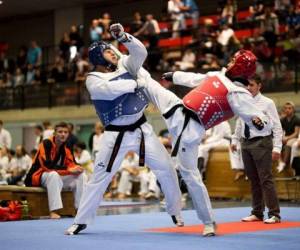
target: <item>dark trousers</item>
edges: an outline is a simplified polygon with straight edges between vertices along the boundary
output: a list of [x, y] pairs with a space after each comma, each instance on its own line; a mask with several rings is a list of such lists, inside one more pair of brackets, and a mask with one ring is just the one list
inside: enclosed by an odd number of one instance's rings
[[243, 139], [241, 144], [242, 152], [242, 156], [245, 168], [245, 172], [249, 179], [251, 184], [252, 198], [252, 210], [251, 214], [255, 215], [259, 218], [263, 218], [263, 214], [265, 206], [266, 205], [270, 211], [268, 213], [269, 217], [274, 216], [280, 217], [280, 211], [279, 204], [275, 187], [273, 180], [272, 173], [272, 153], [273, 145], [271, 136], [267, 136], [259, 139], [247, 140]]

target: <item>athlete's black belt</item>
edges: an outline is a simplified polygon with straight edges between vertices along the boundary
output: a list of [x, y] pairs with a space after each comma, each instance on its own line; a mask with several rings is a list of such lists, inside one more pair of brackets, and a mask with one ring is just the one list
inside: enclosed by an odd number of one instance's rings
[[169, 111], [162, 115], [166, 119], [170, 118], [174, 113], [175, 113], [178, 108], [182, 108], [182, 111], [185, 115], [183, 127], [177, 139], [174, 147], [172, 151], [171, 156], [173, 157], [177, 156], [177, 155], [179, 148], [181, 138], [184, 131], [187, 126], [188, 123], [191, 118], [201, 124], [197, 115], [192, 111], [188, 109], [182, 104], [176, 104], [176, 105], [172, 107]]
[[111, 172], [111, 171], [114, 161], [118, 154], [125, 132], [129, 131], [133, 132], [135, 129], [140, 128], [141, 132], [141, 138], [139, 154], [139, 166], [144, 166], [145, 162], [145, 144], [143, 130], [142, 132], [141, 125], [146, 122], [146, 118], [144, 114], [139, 120], [132, 124], [123, 126], [111, 125], [106, 126], [105, 129], [107, 131], [114, 131], [119, 132], [111, 154], [109, 162], [107, 167], [106, 172]]

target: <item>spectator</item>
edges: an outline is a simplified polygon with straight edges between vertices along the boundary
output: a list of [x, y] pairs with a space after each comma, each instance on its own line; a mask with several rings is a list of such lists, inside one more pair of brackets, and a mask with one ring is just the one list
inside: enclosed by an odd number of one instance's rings
[[54, 130], [49, 121], [44, 121], [43, 124], [44, 131], [43, 132], [43, 140], [47, 139], [53, 136], [54, 132]]
[[63, 58], [59, 56], [56, 56], [54, 64], [50, 72], [50, 76], [48, 79], [48, 83], [61, 83], [67, 81], [68, 77], [67, 66], [66, 68], [65, 62]]
[[59, 45], [61, 57], [67, 62], [69, 62], [70, 56], [70, 52], [71, 40], [69, 34], [66, 32], [64, 32], [63, 37], [61, 40]]
[[290, 29], [294, 29], [296, 32], [296, 34], [299, 34], [300, 26], [300, 15], [299, 8], [297, 11], [296, 9], [292, 4], [289, 8], [289, 11], [286, 17], [286, 30], [289, 31]]
[[103, 30], [102, 37], [103, 40], [108, 41], [112, 39], [111, 35], [109, 31], [109, 28], [112, 23], [112, 20], [109, 13], [104, 13], [100, 19], [97, 21], [99, 21], [99, 25], [101, 26]]
[[14, 66], [14, 61], [7, 58], [5, 52], [1, 51], [0, 52], [0, 74], [3, 73], [7, 72], [12, 73], [14, 72], [15, 64]]
[[226, 121], [223, 122], [210, 129], [206, 131], [207, 136], [206, 137], [199, 146], [198, 151], [198, 168], [201, 174], [203, 175], [206, 170], [210, 150], [216, 147], [228, 147], [230, 143], [231, 133], [231, 129], [229, 123]]
[[189, 49], [185, 50], [185, 51], [181, 61], [177, 61], [176, 60], [175, 65], [178, 69], [174, 69], [174, 71], [177, 70], [187, 70], [195, 68], [196, 59], [196, 55], [195, 54], [192, 50], [193, 49]]
[[216, 56], [212, 54], [208, 53], [206, 53], [205, 56], [203, 63], [201, 66], [202, 69], [206, 71], [212, 71], [219, 70], [221, 68], [218, 61]]
[[20, 86], [24, 85], [25, 81], [25, 77], [23, 73], [22, 72], [21, 68], [17, 68], [14, 76], [14, 86]]
[[266, 114], [273, 123], [273, 127], [261, 131], [255, 130], [243, 122], [239, 123], [232, 138], [232, 143], [231, 147], [232, 151], [236, 151], [237, 141], [241, 139], [242, 157], [246, 173], [251, 183], [252, 203], [252, 208], [251, 215], [243, 218], [242, 221], [247, 222], [262, 221], [264, 216], [265, 203], [269, 210], [268, 214], [269, 218], [263, 221], [268, 224], [280, 223], [280, 211], [279, 204], [275, 187], [272, 177], [272, 160], [279, 160], [282, 143], [282, 130], [278, 114], [274, 102], [260, 93], [261, 86], [262, 86], [260, 77], [256, 75], [256, 76], [249, 80], [248, 89], [252, 95], [258, 108]]
[[291, 151], [291, 160], [290, 160], [292, 168], [294, 169], [294, 175], [299, 175], [300, 171], [300, 153], [300, 133], [299, 131], [299, 135], [297, 140], [292, 144]]
[[133, 17], [133, 21], [130, 24], [130, 31], [133, 35], [136, 32], [141, 29], [144, 23], [142, 20], [142, 18], [139, 12], [135, 12]]
[[10, 169], [11, 173], [11, 177], [8, 180], [8, 184], [11, 185], [23, 185], [23, 183], [25, 175], [30, 168], [32, 163], [32, 159], [31, 158], [27, 153], [23, 145], [17, 145], [16, 148], [16, 160], [15, 164], [17, 164], [11, 168], [13, 169]]
[[2, 167], [2, 172], [3, 182], [4, 184], [8, 184], [8, 182], [12, 177], [13, 169], [15, 169], [17, 165], [15, 155], [15, 151], [13, 150], [8, 149], [4, 147], [2, 147], [1, 152], [0, 164]]
[[104, 128], [100, 122], [96, 122], [95, 125], [94, 129], [95, 133], [90, 137], [92, 138], [91, 141], [90, 145], [92, 146], [91, 148], [92, 154], [92, 158], [95, 159], [97, 153], [100, 149], [100, 145], [101, 145], [100, 141], [103, 133], [104, 132]]
[[236, 11], [236, 6], [233, 0], [227, 0], [226, 4], [223, 9], [221, 14], [221, 18], [220, 22], [221, 24], [226, 23], [230, 25], [233, 25], [234, 21], [234, 19]]
[[53, 137], [46, 139], [41, 143], [31, 168], [28, 173], [25, 180], [26, 186], [41, 186], [47, 188], [49, 206], [50, 216], [51, 219], [59, 219], [60, 217], [57, 210], [62, 208], [63, 206], [61, 198], [61, 192], [64, 187], [72, 188], [75, 198], [75, 207], [78, 208], [83, 186], [83, 175], [82, 177], [83, 168], [75, 163], [71, 151], [67, 148], [65, 144], [69, 135], [69, 130], [67, 124], [62, 122], [55, 125], [55, 133]]
[[279, 173], [283, 171], [287, 165], [288, 167], [290, 163], [291, 151], [292, 145], [296, 142], [299, 134], [300, 128], [300, 120], [295, 114], [295, 107], [294, 103], [290, 102], [286, 102], [284, 106], [284, 109], [285, 117], [281, 119], [281, 123], [284, 133], [283, 140], [282, 138], [283, 148], [281, 158], [277, 167], [277, 169]]
[[26, 80], [25, 84], [27, 85], [31, 85], [34, 84], [35, 74], [34, 66], [32, 64], [28, 64], [27, 67]]
[[36, 149], [37, 150], [39, 146], [39, 145], [43, 140], [43, 130], [42, 126], [38, 125], [37, 124], [34, 128], [34, 133], [36, 137], [35, 142], [34, 149]]
[[89, 179], [93, 171], [93, 165], [91, 157], [91, 155], [86, 148], [86, 144], [83, 142], [76, 142], [78, 143], [74, 144], [74, 154], [76, 163], [80, 165], [84, 170], [84, 182], [87, 182]]
[[71, 46], [75, 46], [76, 47], [76, 51], [78, 54], [83, 45], [83, 40], [78, 30], [78, 27], [76, 25], [72, 25], [70, 31], [69, 35], [70, 39], [70, 42]]
[[254, 0], [252, 5], [249, 6], [250, 20], [254, 21], [256, 18], [264, 13], [264, 5], [262, 0]]
[[177, 32], [186, 28], [184, 16], [183, 11], [183, 2], [182, 4], [181, 0], [169, 0], [167, 9], [172, 21], [172, 27], [173, 37], [177, 37], [179, 36], [179, 32]]
[[3, 127], [4, 124], [2, 120], [0, 120], [0, 147], [7, 147], [5, 148], [10, 149], [12, 144], [12, 140], [10, 132]]
[[67, 139], [66, 146], [71, 150], [69, 151], [73, 152], [73, 148], [76, 143], [78, 143], [78, 139], [76, 135], [74, 135], [74, 127], [73, 123], [69, 123], [67, 124], [69, 131], [69, 135]]
[[27, 47], [25, 46], [21, 46], [18, 53], [16, 60], [16, 67], [21, 69], [23, 74], [25, 74], [27, 70]]
[[157, 20], [155, 20], [152, 14], [147, 14], [146, 17], [146, 21], [142, 27], [142, 28], [137, 31], [134, 35], [135, 36], [144, 35], [149, 42], [149, 49], [150, 51], [156, 48], [158, 44], [159, 39], [160, 29]]
[[264, 37], [268, 43], [268, 45], [272, 48], [274, 48], [276, 45], [277, 39], [277, 35], [279, 35], [279, 23], [277, 15], [274, 12], [271, 7], [272, 6], [265, 6], [264, 13], [263, 15], [257, 17], [257, 21], [258, 19], [260, 22], [260, 27]]
[[99, 41], [102, 39], [102, 35], [103, 31], [102, 27], [99, 26], [99, 21], [97, 19], [93, 19], [91, 24], [90, 31], [90, 41], [91, 43]]
[[37, 67], [41, 65], [42, 59], [42, 52], [41, 48], [40, 48], [35, 40], [32, 40], [30, 43], [30, 48], [28, 49], [27, 56], [27, 63], [33, 66], [33, 67], [37, 66]]
[[199, 9], [195, 1], [196, 0], [183, 0], [183, 5], [184, 5], [182, 9], [185, 11], [185, 16], [188, 18], [192, 18], [192, 25], [193, 29], [194, 29], [198, 28], [199, 24]]

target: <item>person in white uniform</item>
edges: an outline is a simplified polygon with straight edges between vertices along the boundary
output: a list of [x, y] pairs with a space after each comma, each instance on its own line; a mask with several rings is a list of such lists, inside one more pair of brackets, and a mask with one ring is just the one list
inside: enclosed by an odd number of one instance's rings
[[227, 68], [217, 72], [210, 72], [206, 74], [201, 74], [181, 72], [169, 72], [164, 74], [163, 78], [177, 84], [195, 88], [191, 91], [181, 100], [173, 93], [162, 87], [158, 82], [151, 78], [150, 74], [144, 70], [139, 71], [138, 82], [140, 86], [144, 86], [151, 102], [155, 104], [163, 115], [170, 133], [173, 138], [173, 149], [172, 156], [178, 156], [180, 172], [187, 186], [199, 218], [204, 224], [203, 236], [215, 236], [216, 225], [213, 218], [211, 204], [206, 187], [203, 182], [199, 171], [197, 167], [197, 161], [198, 147], [205, 134], [205, 130], [210, 128], [223, 121], [227, 120], [237, 114], [250, 126], [261, 130], [268, 126], [269, 119], [260, 111], [256, 107], [250, 93], [246, 90], [247, 78], [253, 75], [256, 69], [256, 57], [249, 51], [241, 50], [235, 54]]
[[145, 121], [144, 110], [148, 104], [148, 100], [146, 96], [143, 88], [138, 88], [136, 78], [137, 73], [141, 67], [147, 56], [147, 51], [145, 47], [141, 42], [131, 35], [125, 32], [121, 24], [114, 24], [109, 28], [113, 37], [126, 46], [129, 52], [128, 56], [123, 55], [116, 50], [113, 46], [104, 42], [100, 42], [92, 44], [89, 49], [89, 57], [90, 61], [95, 67], [94, 71], [87, 75], [86, 85], [99, 117], [105, 127], [105, 131], [101, 138], [101, 142], [102, 146], [96, 156], [94, 171], [89, 182], [85, 186], [79, 208], [73, 225], [64, 232], [68, 235], [77, 234], [93, 221], [98, 207], [103, 197], [103, 195], [113, 176], [117, 172], [124, 157], [128, 151], [133, 151], [140, 155], [139, 165], [142, 166], [146, 164], [152, 169], [160, 183], [167, 202], [166, 210], [171, 216], [174, 223], [179, 226], [184, 226], [180, 218], [181, 202], [181, 195], [175, 170], [172, 166], [171, 159], [166, 150], [156, 136], [150, 124]]

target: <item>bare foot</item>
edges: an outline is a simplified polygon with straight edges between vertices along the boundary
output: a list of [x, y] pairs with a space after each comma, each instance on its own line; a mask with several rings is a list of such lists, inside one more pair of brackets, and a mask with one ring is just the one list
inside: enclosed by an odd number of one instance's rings
[[54, 212], [50, 212], [50, 219], [60, 219], [61, 217], [58, 213]]

